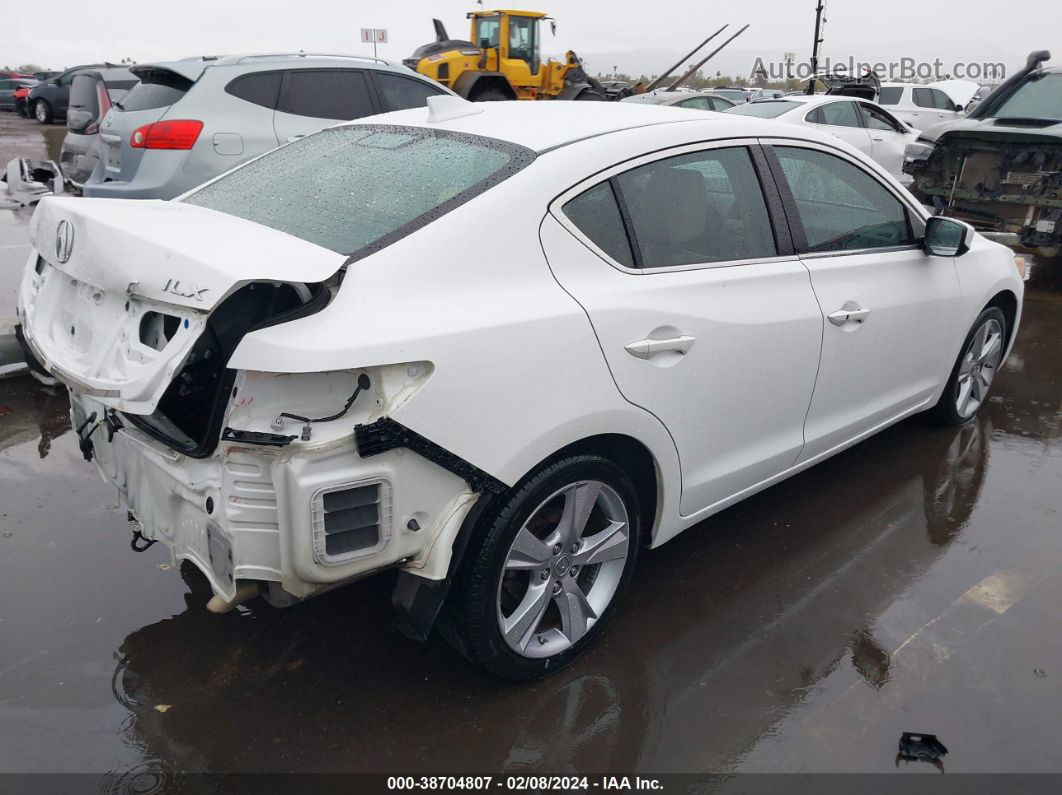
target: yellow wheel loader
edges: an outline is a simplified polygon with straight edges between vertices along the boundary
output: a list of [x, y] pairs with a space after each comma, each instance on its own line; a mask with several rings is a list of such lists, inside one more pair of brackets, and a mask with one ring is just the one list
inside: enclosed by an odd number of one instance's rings
[[543, 99], [603, 100], [620, 99], [636, 92], [631, 87], [607, 88], [586, 73], [574, 52], [568, 51], [563, 61], [541, 60], [541, 22], [547, 19], [555, 31], [555, 22], [543, 12], [499, 10], [468, 13], [471, 24], [471, 41], [450, 39], [441, 21], [435, 18], [436, 41], [420, 47], [404, 62], [406, 66], [448, 87], [461, 96], [472, 101]]

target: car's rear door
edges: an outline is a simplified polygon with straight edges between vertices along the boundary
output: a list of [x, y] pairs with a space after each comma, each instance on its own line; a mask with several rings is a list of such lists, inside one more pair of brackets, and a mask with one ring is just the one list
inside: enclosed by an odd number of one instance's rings
[[914, 409], [926, 406], [949, 372], [956, 351], [951, 350], [958, 320], [959, 294], [955, 259], [930, 257], [919, 244], [925, 226], [910, 200], [847, 154], [823, 145], [777, 141], [767, 150], [790, 216], [794, 242], [807, 269], [824, 317], [821, 360], [814, 394], [804, 427], [806, 444], [800, 460], [812, 458], [855, 439]]
[[822, 319], [805, 267], [794, 253], [778, 199], [754, 140], [692, 145], [626, 162], [581, 183], [554, 201], [542, 227], [542, 242], [554, 275], [588, 314], [618, 388], [627, 400], [653, 413], [666, 425], [676, 444], [682, 465], [681, 511], [685, 516], [719, 503], [784, 471], [793, 464], [803, 444], [802, 427], [813, 389], [822, 335]]
[[902, 173], [902, 167], [907, 144], [915, 139], [907, 133], [900, 122], [881, 109], [870, 103], [860, 102], [858, 106], [864, 125], [870, 135], [872, 143], [871, 157], [891, 174], [904, 182], [910, 181], [910, 177]]
[[363, 117], [378, 112], [379, 106], [364, 69], [335, 67], [285, 70], [273, 122], [274, 130], [278, 141], [283, 144], [341, 122]]

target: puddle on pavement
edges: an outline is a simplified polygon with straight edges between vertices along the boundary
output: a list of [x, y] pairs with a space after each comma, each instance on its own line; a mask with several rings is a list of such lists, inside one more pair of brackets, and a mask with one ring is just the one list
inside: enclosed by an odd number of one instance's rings
[[[4, 486], [0, 556], [0, 769], [107, 771], [107, 786], [163, 789], [175, 771], [634, 772], [765, 770], [893, 770], [900, 731], [936, 732], [948, 742], [947, 770], [1038, 769], [1057, 763], [1058, 711], [1042, 709], [1062, 697], [1059, 633], [1042, 633], [1044, 621], [1057, 628], [1056, 576], [1060, 547], [1062, 300], [1050, 295], [1029, 300], [1017, 348], [980, 420], [961, 429], [937, 428], [917, 417], [704, 523], [644, 558], [619, 615], [585, 659], [550, 680], [518, 687], [486, 679], [437, 639], [423, 646], [402, 637], [390, 624], [390, 577], [373, 578], [284, 611], [253, 602], [226, 617], [207, 614], [208, 586], [188, 565], [170, 572], [158, 547], [140, 556], [129, 551], [125, 516], [115, 494], [77, 454], [62, 398], [24, 378], [0, 382], [0, 479]], [[1021, 573], [1034, 587], [1003, 614], [962, 601], [962, 595], [1003, 569]], [[1000, 759], [997, 732], [1022, 727], [1022, 748]], [[1017, 633], [1022, 645], [995, 640], [999, 632]]]

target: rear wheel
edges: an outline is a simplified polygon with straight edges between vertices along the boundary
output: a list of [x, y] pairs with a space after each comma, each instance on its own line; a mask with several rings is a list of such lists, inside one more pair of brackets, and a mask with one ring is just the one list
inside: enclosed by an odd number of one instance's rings
[[488, 101], [508, 101], [510, 98], [501, 89], [485, 89], [475, 94], [471, 101], [479, 102]]
[[455, 583], [450, 610], [452, 641], [466, 656], [503, 678], [530, 680], [554, 673], [578, 657], [609, 617], [631, 576], [639, 547], [641, 519], [635, 489], [625, 472], [609, 460], [593, 455], [581, 455], [559, 461], [539, 471], [481, 520]]
[[34, 116], [38, 122], [44, 124], [51, 123], [53, 119], [53, 112], [51, 107], [47, 101], [42, 99], [37, 99], [34, 105]]
[[937, 417], [947, 424], [960, 425], [970, 421], [987, 399], [988, 392], [1002, 362], [1006, 338], [1006, 320], [1001, 310], [990, 306], [979, 315], [966, 339], [941, 398], [934, 410]]

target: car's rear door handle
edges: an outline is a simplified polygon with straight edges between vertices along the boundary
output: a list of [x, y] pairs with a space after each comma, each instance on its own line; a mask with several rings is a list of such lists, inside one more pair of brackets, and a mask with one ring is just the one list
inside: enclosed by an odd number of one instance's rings
[[695, 342], [695, 338], [690, 336], [682, 336], [663, 340], [647, 339], [636, 341], [626, 345], [625, 348], [631, 355], [641, 359], [648, 359], [660, 353], [671, 351], [681, 354], [687, 353]]
[[870, 310], [862, 307], [854, 302], [846, 302], [846, 304], [839, 310], [832, 313], [827, 316], [830, 322], [838, 327], [850, 322], [863, 323], [869, 314]]

